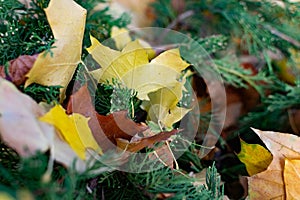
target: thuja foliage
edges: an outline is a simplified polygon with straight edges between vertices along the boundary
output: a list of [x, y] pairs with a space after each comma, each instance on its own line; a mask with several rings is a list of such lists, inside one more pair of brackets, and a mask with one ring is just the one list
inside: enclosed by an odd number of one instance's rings
[[[0, 155], [0, 191], [8, 193], [15, 198], [19, 198], [26, 194], [38, 199], [97, 199], [101, 198], [110, 199], [157, 199], [159, 194], [170, 194], [170, 199], [223, 199], [223, 188], [220, 183], [220, 178], [214, 165], [207, 170], [206, 175], [206, 180], [188, 176], [179, 171], [164, 167], [158, 170], [150, 171], [146, 173], [132, 173], [115, 171], [98, 162], [94, 166], [83, 173], [78, 173], [70, 169], [66, 170], [63, 166], [55, 163], [51, 178], [45, 178], [45, 172], [47, 171], [49, 155], [40, 153], [33, 157], [20, 159], [13, 150], [0, 143], [0, 148], [6, 149]], [[138, 166], [135, 164], [130, 168], [141, 168], [144, 166]], [[98, 172], [92, 171], [98, 168]]]
[[[300, 37], [298, 33], [300, 29], [300, 3], [294, 3], [287, 1], [278, 2], [266, 1], [232, 0], [226, 1], [218, 0], [214, 1], [206, 0], [202, 1], [188, 0], [184, 1], [184, 5], [180, 8], [173, 7], [170, 0], [165, 1], [159, 0], [152, 4], [156, 13], [160, 17], [156, 19], [155, 24], [162, 27], [166, 27], [191, 34], [193, 38], [199, 42], [211, 57], [214, 64], [213, 69], [221, 75], [225, 84], [233, 86], [237, 88], [241, 87], [244, 88], [254, 87], [261, 97], [261, 104], [254, 111], [247, 114], [242, 120], [242, 125], [239, 131], [248, 130], [247, 134], [251, 132], [249, 127], [255, 124], [257, 128], [262, 124], [264, 129], [275, 127], [270, 125], [280, 118], [288, 115], [288, 110], [298, 109], [299, 105], [299, 63]], [[288, 119], [285, 117], [284, 123], [277, 126], [276, 130], [287, 131], [285, 124], [289, 124]], [[282, 76], [287, 70], [294, 74], [288, 78]], [[250, 68], [245, 68], [243, 64], [250, 65]], [[216, 48], [215, 44], [220, 44], [221, 48]], [[224, 43], [224, 38], [228, 39]], [[260, 121], [264, 123], [256, 123]]]
[[[230, 143], [237, 135], [255, 144], [260, 142], [256, 135], [251, 131], [250, 126], [261, 129], [300, 134], [298, 129], [293, 127], [293, 113], [299, 112], [300, 102], [299, 96], [300, 80], [300, 34], [300, 3], [288, 1], [270, 1], [262, 0], [258, 1], [246, 0], [207, 0], [199, 1], [195, 0], [175, 1], [182, 3], [174, 6], [174, 1], [168, 0], [157, 0], [152, 5], [158, 17], [154, 24], [157, 26], [170, 28], [191, 35], [206, 51], [210, 55], [213, 65], [209, 63], [206, 67], [220, 74], [226, 86], [237, 88], [254, 88], [260, 95], [259, 104], [241, 118], [240, 123], [235, 125], [227, 132], [231, 132]], [[238, 177], [237, 173], [243, 174], [240, 162], [231, 169], [225, 168], [220, 169], [224, 180], [233, 180], [229, 176]], [[225, 177], [222, 171], [227, 171]], [[200, 54], [199, 59], [204, 57]], [[235, 146], [239, 146], [238, 141]]]
[[[16, 58], [21, 55], [31, 55], [39, 53], [43, 51], [47, 51], [51, 54], [51, 46], [55, 40], [46, 17], [44, 10], [49, 4], [49, 0], [33, 0], [28, 2], [27, 6], [15, 0], [7, 0], [1, 1], [0, 10], [0, 65], [6, 65], [8, 61]], [[90, 46], [89, 36], [91, 34], [99, 40], [101, 41], [107, 39], [110, 35], [110, 31], [112, 26], [124, 27], [131, 21], [126, 13], [117, 18], [108, 14], [109, 8], [107, 7], [101, 10], [92, 11], [97, 4], [105, 2], [104, 1], [94, 0], [77, 0], [76, 2], [81, 5], [86, 9], [88, 14], [87, 17], [83, 44], [83, 48]], [[37, 101], [45, 100], [48, 102], [52, 100], [58, 100], [57, 93], [59, 86], [49, 87], [34, 84], [27, 88], [25, 92], [31, 96], [35, 96]], [[88, 54], [84, 51], [82, 56], [83, 58]]]

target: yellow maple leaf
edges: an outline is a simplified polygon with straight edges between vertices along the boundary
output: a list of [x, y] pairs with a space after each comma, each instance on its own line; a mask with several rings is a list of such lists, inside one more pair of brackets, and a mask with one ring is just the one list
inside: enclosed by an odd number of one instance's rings
[[149, 62], [147, 50], [142, 46], [138, 40], [132, 41], [125, 46], [121, 52], [106, 47], [96, 40], [96, 39], [91, 36], [92, 46], [87, 49], [94, 59], [100, 64], [101, 68], [91, 72], [95, 79], [99, 80], [99, 82], [111, 81], [113, 79], [118, 79], [126, 86], [135, 90], [138, 92], [137, 97], [143, 100], [149, 100], [147, 94], [158, 90], [164, 87], [173, 85], [177, 83], [181, 71], [187, 68], [189, 64], [182, 60], [179, 53], [179, 49], [175, 49], [169, 50], [161, 54]]
[[264, 171], [272, 161], [272, 155], [270, 152], [260, 145], [256, 144], [249, 144], [243, 141], [243, 140], [239, 140], [241, 141], [241, 152], [237, 155], [240, 161], [244, 163], [246, 167], [248, 174], [251, 176], [260, 172]]
[[48, 123], [54, 126], [60, 133], [62, 137], [71, 147], [78, 156], [79, 157], [84, 160], [86, 157], [86, 151], [88, 147], [96, 151], [97, 153], [102, 154], [101, 150], [94, 138], [90, 129], [88, 125], [88, 119], [81, 115], [74, 112], [72, 115], [67, 115], [64, 110], [60, 105], [56, 105], [47, 113], [43, 116], [39, 118], [40, 121]]
[[64, 99], [66, 87], [70, 81], [74, 73], [77, 66], [81, 60], [82, 42], [84, 32], [86, 16], [86, 10], [72, 0], [51, 0], [48, 7], [45, 10], [46, 15], [54, 36], [55, 40], [54, 44], [52, 46], [56, 48], [51, 49], [53, 55], [45, 52], [40, 53], [33, 67], [27, 75], [28, 79], [25, 84], [25, 88], [32, 83], [36, 83], [47, 86], [54, 85], [59, 85], [63, 87], [61, 90], [61, 101]]

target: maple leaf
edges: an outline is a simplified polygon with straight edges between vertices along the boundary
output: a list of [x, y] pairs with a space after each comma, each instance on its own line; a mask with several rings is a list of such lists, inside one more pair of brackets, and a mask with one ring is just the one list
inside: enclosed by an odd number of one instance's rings
[[132, 41], [128, 30], [124, 28], [119, 28], [115, 26], [113, 26], [111, 30], [111, 37], [114, 39], [117, 49], [123, 49], [126, 45], [128, 43]]
[[73, 160], [77, 159], [75, 166], [78, 171], [84, 171], [86, 167], [84, 163], [80, 161], [74, 151], [70, 148], [68, 144], [61, 140], [57, 135], [53, 126], [37, 119], [46, 113], [44, 108], [40, 106], [32, 99], [28, 96], [22, 93], [11, 83], [1, 78], [0, 79], [0, 132], [1, 138], [7, 145], [15, 150], [22, 157], [34, 156], [37, 151], [44, 152], [50, 149], [51, 156], [56, 160], [68, 167], [75, 165]]
[[25, 84], [25, 88], [32, 83], [36, 83], [47, 86], [58, 85], [62, 86], [60, 98], [61, 102], [64, 98], [66, 88], [72, 77], [78, 64], [81, 60], [82, 42], [84, 31], [86, 15], [86, 10], [72, 0], [51, 0], [48, 7], [45, 10], [46, 15], [55, 39], [53, 46], [52, 53], [44, 52], [40, 53], [33, 67], [27, 75], [28, 79]]
[[147, 94], [158, 90], [163, 87], [173, 85], [178, 82], [178, 79], [182, 70], [187, 68], [189, 64], [182, 60], [179, 53], [179, 49], [174, 49], [164, 52], [149, 62], [148, 54], [145, 48], [136, 40], [127, 44], [121, 52], [106, 47], [96, 40], [95, 38], [91, 37], [92, 45], [87, 49], [94, 59], [100, 64], [101, 68], [93, 71], [91, 73], [98, 82], [112, 81], [112, 79], [118, 79], [127, 87], [137, 91], [137, 97], [142, 100], [149, 100]]
[[136, 123], [127, 117], [127, 111], [121, 111], [115, 112], [107, 116], [100, 115], [95, 111], [90, 94], [88, 90], [87, 85], [83, 85], [75, 94], [71, 95], [67, 108], [67, 113], [78, 113], [90, 118], [88, 123], [94, 137], [97, 142], [103, 151], [106, 151], [115, 147], [116, 143], [117, 144], [115, 139], [118, 138], [131, 139], [133, 135], [142, 132], [148, 128], [147, 126]]
[[268, 167], [272, 160], [272, 156], [270, 152], [260, 145], [256, 144], [248, 144], [242, 140], [240, 140], [241, 144], [241, 152], [237, 155], [241, 162], [245, 164], [248, 174], [251, 176], [258, 173], [263, 171]]
[[0, 66], [0, 77], [6, 78], [6, 79], [11, 81], [12, 82], [17, 86], [18, 86], [24, 83], [26, 79], [25, 75], [27, 74], [32, 67], [38, 55], [22, 55], [17, 58], [13, 60], [9, 61], [8, 74], [5, 73], [5, 71], [4, 66]]
[[297, 199], [300, 195], [299, 190], [294, 190], [298, 188], [292, 185], [300, 181], [299, 176], [293, 175], [298, 172], [299, 166], [299, 162], [295, 160], [300, 159], [300, 138], [295, 135], [269, 131], [262, 131], [255, 129], [253, 129], [273, 155], [273, 159], [271, 163], [266, 170], [248, 178], [249, 190], [249, 195], [250, 199]]

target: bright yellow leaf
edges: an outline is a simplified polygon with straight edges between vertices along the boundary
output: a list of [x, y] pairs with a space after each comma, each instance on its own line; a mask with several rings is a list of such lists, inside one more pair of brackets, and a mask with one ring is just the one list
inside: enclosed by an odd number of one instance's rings
[[91, 148], [99, 153], [102, 153], [100, 148], [94, 138], [88, 125], [88, 119], [81, 115], [74, 112], [72, 115], [67, 115], [64, 110], [60, 105], [56, 105], [47, 113], [43, 116], [39, 118], [41, 122], [42, 121], [53, 125], [60, 132], [63, 139], [67, 142], [80, 158], [84, 160], [86, 157], [85, 153], [87, 148]]
[[248, 174], [251, 176], [258, 173], [263, 171], [268, 167], [272, 160], [272, 154], [266, 149], [260, 145], [256, 144], [249, 144], [245, 142], [242, 140], [240, 140], [241, 144], [241, 152], [237, 155], [241, 162], [245, 164]]
[[51, 0], [48, 7], [45, 10], [46, 15], [54, 36], [55, 40], [54, 44], [52, 46], [51, 53], [44, 52], [40, 53], [33, 67], [27, 75], [28, 79], [25, 84], [26, 87], [32, 83], [36, 83], [48, 86], [55, 85], [59, 85], [63, 87], [61, 90], [61, 102], [64, 98], [66, 88], [70, 81], [74, 73], [77, 66], [81, 60], [82, 44], [83, 37], [85, 26], [86, 14], [86, 10], [72, 0]]

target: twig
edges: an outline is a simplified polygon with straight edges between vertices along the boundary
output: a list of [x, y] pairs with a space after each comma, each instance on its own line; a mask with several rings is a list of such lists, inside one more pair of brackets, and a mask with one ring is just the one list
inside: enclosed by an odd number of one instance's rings
[[300, 42], [283, 33], [274, 28], [269, 25], [265, 25], [267, 26], [263, 26], [267, 29], [273, 34], [288, 42], [292, 44], [298, 48], [300, 48]]
[[194, 15], [194, 11], [193, 10], [189, 10], [179, 15], [167, 26], [165, 30], [162, 34], [159, 40], [159, 44], [163, 39], [164, 41], [164, 39], [169, 31], [175, 27], [178, 23], [183, 21], [187, 18], [193, 15]]
[[189, 10], [185, 12], [180, 14], [181, 15], [176, 16], [178, 17], [176, 18], [171, 22], [173, 23], [171, 23], [165, 28], [170, 29], [171, 29], [175, 27], [178, 23], [183, 21], [187, 18], [192, 16], [193, 14], [194, 16], [194, 12], [193, 10]]

